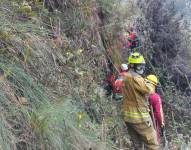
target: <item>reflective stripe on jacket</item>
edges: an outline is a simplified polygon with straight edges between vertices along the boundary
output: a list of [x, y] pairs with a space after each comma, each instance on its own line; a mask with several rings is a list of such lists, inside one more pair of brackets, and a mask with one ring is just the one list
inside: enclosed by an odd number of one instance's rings
[[125, 76], [124, 80], [125, 84], [124, 88], [123, 89], [124, 98], [122, 106], [122, 114], [125, 121], [131, 123], [139, 123], [152, 120], [149, 114], [149, 109], [148, 104], [146, 100], [146, 95], [150, 95], [150, 91], [144, 80], [141, 76], [134, 72], [130, 70]]

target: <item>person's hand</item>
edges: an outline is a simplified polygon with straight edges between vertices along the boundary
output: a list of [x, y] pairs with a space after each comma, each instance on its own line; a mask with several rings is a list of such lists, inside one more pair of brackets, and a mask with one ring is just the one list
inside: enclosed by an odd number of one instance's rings
[[161, 129], [160, 134], [162, 138], [164, 135], [165, 130], [164, 126], [165, 125], [161, 126]]

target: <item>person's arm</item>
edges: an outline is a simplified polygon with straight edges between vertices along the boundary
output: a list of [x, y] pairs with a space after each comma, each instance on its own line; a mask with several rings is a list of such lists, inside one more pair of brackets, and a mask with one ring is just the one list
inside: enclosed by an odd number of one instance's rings
[[107, 75], [107, 80], [111, 85], [114, 81], [115, 83], [115, 75], [113, 74], [108, 76]]
[[134, 84], [135, 82], [134, 86], [137, 91], [143, 94], [149, 95], [151, 92], [149, 88], [146, 84], [143, 78], [141, 77], [134, 77]]

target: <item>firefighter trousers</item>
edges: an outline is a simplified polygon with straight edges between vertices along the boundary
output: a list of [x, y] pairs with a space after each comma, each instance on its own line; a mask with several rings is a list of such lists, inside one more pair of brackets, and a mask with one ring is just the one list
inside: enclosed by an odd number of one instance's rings
[[143, 142], [145, 145], [146, 149], [151, 150], [157, 150], [159, 149], [159, 145], [157, 141], [157, 135], [155, 130], [152, 124], [152, 122], [148, 121], [149, 122], [137, 123], [130, 123], [126, 122], [126, 125], [128, 129], [128, 132], [131, 137], [132, 143], [133, 141], [133, 146], [138, 150], [144, 149], [143, 146]]

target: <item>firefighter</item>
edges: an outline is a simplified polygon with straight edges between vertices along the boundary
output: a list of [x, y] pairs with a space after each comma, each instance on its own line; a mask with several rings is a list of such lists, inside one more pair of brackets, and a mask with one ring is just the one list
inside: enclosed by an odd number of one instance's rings
[[126, 64], [121, 64], [121, 67], [120, 72], [116, 78], [116, 79], [113, 83], [113, 87], [116, 91], [117, 92], [113, 93], [113, 96], [115, 100], [122, 100], [123, 96], [122, 91], [123, 82], [123, 78], [128, 70], [128, 65]]
[[134, 49], [138, 48], [140, 45], [140, 40], [137, 35], [134, 31], [133, 27], [132, 29], [131, 27], [129, 32], [128, 30], [129, 33], [127, 45], [130, 50], [133, 51], [134, 51]]
[[146, 148], [150, 150], [157, 150], [159, 147], [157, 140], [157, 137], [156, 132], [153, 126], [151, 117], [149, 113], [149, 109], [146, 96], [150, 94], [151, 92], [144, 79], [142, 76], [144, 72], [145, 68], [145, 62], [144, 58], [140, 53], [136, 52], [133, 53], [133, 54], [129, 56], [128, 61], [129, 65], [129, 69], [124, 78], [123, 96], [122, 111], [122, 115], [123, 119], [125, 122], [134, 145], [135, 149], [136, 149], [140, 150], [143, 144], [141, 143], [145, 143]]
[[152, 91], [150, 95], [149, 96], [149, 102], [152, 110], [151, 113], [152, 111], [154, 116], [153, 121], [153, 123], [156, 129], [157, 133], [157, 139], [159, 144], [160, 142], [161, 129], [165, 128], [164, 127], [164, 118], [162, 106], [162, 102], [159, 94], [157, 92], [156, 94], [156, 89], [159, 85], [159, 82], [156, 76], [151, 74], [146, 77], [146, 79], [148, 82], [149, 85], [150, 83], [151, 91]]
[[118, 74], [119, 75], [112, 74], [112, 75], [108, 77], [109, 84], [111, 85], [113, 98], [116, 100], [121, 100], [123, 96], [122, 94], [121, 85], [120, 86], [118, 82], [120, 82], [122, 78], [123, 75], [124, 77], [124, 73], [126, 73], [128, 69], [128, 65], [126, 64], [121, 64], [120, 70]]

